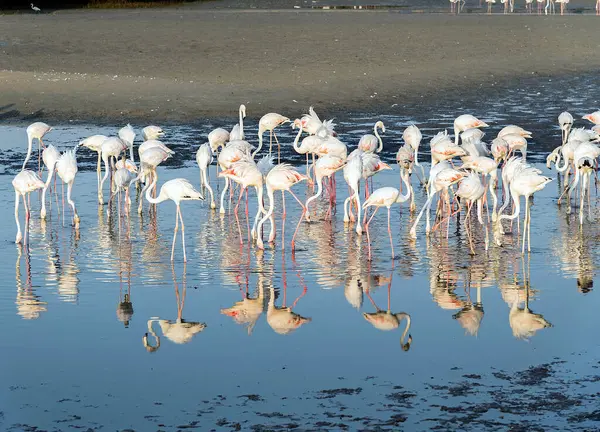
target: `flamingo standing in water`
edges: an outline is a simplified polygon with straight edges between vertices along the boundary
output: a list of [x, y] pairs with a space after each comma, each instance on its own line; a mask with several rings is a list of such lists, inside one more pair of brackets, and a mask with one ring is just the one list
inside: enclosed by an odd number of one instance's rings
[[196, 154], [196, 160], [200, 170], [200, 182], [201, 188], [206, 188], [210, 196], [210, 208], [215, 210], [216, 206], [214, 199], [213, 191], [210, 185], [210, 182], [207, 174], [209, 167], [213, 161], [213, 148], [210, 142], [201, 145]]
[[179, 223], [181, 220], [181, 233], [184, 262], [187, 262], [185, 247], [185, 237], [184, 232], [185, 228], [182, 215], [180, 208], [180, 202], [184, 200], [204, 200], [204, 196], [194, 188], [188, 180], [181, 178], [172, 179], [164, 183], [161, 187], [158, 195], [155, 199], [150, 195], [150, 191], [156, 184], [158, 177], [154, 176], [151, 187], [146, 190], [145, 196], [148, 202], [153, 204], [157, 204], [170, 199], [176, 204], [176, 224], [174, 230], [171, 255], [171, 261], [174, 261], [174, 252], [175, 244]]
[[352, 214], [349, 218], [348, 211], [348, 203], [355, 202], [357, 206], [357, 211], [358, 215], [357, 217], [356, 232], [360, 235], [362, 234], [361, 215], [361, 207], [359, 190], [360, 186], [360, 181], [363, 175], [363, 168], [362, 157], [357, 156], [349, 158], [348, 163], [344, 166], [343, 171], [344, 178], [352, 191], [352, 194], [344, 202], [344, 223], [347, 223], [354, 219]]
[[385, 187], [375, 190], [363, 204], [363, 209], [367, 209], [369, 207], [376, 207], [374, 212], [369, 219], [366, 225], [367, 238], [368, 244], [368, 252], [369, 260], [371, 260], [371, 245], [369, 227], [370, 223], [380, 207], [386, 207], [388, 214], [388, 232], [390, 240], [392, 259], [394, 259], [394, 249], [391, 234], [390, 216], [391, 206], [395, 203], [402, 203], [407, 201], [411, 195], [411, 191], [407, 170], [402, 175], [402, 179], [407, 189], [407, 194], [401, 195], [398, 189], [391, 187]]
[[[414, 160], [414, 155], [410, 146], [406, 145], [400, 147], [396, 155], [396, 160], [400, 168], [400, 191], [402, 191], [402, 175], [405, 170], [410, 177]], [[411, 196], [410, 211], [413, 212], [416, 208], [414, 197], [414, 190], [412, 186], [409, 181], [409, 186], [411, 190]]]
[[279, 126], [285, 123], [290, 122], [289, 118], [276, 113], [267, 113], [260, 119], [259, 124], [258, 136], [259, 140], [259, 149], [262, 148], [263, 136], [264, 132], [269, 131], [270, 133], [270, 139], [269, 154], [273, 153], [272, 152], [272, 141], [274, 137], [278, 147], [278, 163], [280, 163], [280, 145], [276, 136], [274, 129]]
[[[118, 166], [114, 176], [114, 187], [109, 200], [109, 207], [115, 195], [118, 195], [118, 216], [120, 221], [121, 196], [121, 192], [125, 190], [125, 196], [123, 204], [126, 215], [129, 215], [129, 211], [130, 201], [129, 192], [131, 184], [137, 180], [137, 176], [138, 170], [136, 164], [123, 164], [123, 167]], [[110, 208], [106, 210], [110, 218]]]
[[546, 0], [546, 5], [544, 9], [545, 13], [546, 16], [547, 14], [548, 16], [549, 10], [551, 14], [555, 14], [555, 7], [554, 0]]
[[425, 180], [425, 176], [423, 167], [419, 164], [418, 157], [418, 152], [419, 148], [422, 138], [422, 134], [420, 130], [417, 126], [413, 124], [407, 127], [403, 132], [402, 137], [405, 143], [411, 147], [414, 151], [414, 160], [413, 158], [414, 165], [420, 168], [422, 176], [421, 182], [423, 183]]
[[[78, 215], [74, 201], [71, 198], [72, 187], [74, 182], [75, 177], [78, 171], [76, 156], [76, 149], [72, 149], [64, 152], [60, 157], [56, 163], [56, 170], [59, 177], [61, 178], [62, 182], [67, 184], [67, 203], [71, 206], [73, 213], [73, 223], [75, 228], [79, 228], [80, 219]], [[64, 204], [64, 197], [63, 202]]]
[[[26, 214], [26, 219], [25, 230], [27, 234], [27, 227], [30, 216], [30, 210], [27, 204], [26, 195], [36, 190], [41, 189], [45, 186], [43, 182], [36, 173], [30, 170], [23, 170], [17, 174], [12, 181], [12, 184], [15, 190], [15, 219], [17, 226], [17, 231], [15, 243], [21, 243], [23, 238], [19, 221], [18, 211], [19, 207], [19, 199], [22, 195]], [[25, 243], [27, 243], [27, 235], [25, 237]]]
[[[296, 200], [300, 205], [303, 211], [300, 220], [300, 222], [307, 211], [305, 206], [291, 190], [291, 187], [303, 180], [307, 180], [308, 177], [299, 173], [288, 164], [278, 164], [271, 169], [265, 177], [266, 188], [269, 201], [269, 209], [257, 225], [257, 247], [264, 250], [264, 246], [261, 233], [261, 229], [266, 220], [271, 218], [274, 210], [274, 190], [288, 191]], [[298, 230], [300, 223], [299, 223], [292, 239], [292, 250], [295, 246], [295, 236]], [[282, 233], [282, 248], [284, 248], [285, 239]]]
[[87, 147], [90, 150], [97, 152], [98, 156], [97, 163], [97, 178], [98, 196], [98, 200], [99, 204], [103, 204], [101, 185], [101, 151], [103, 142], [109, 138], [104, 135], [93, 135], [79, 142], [79, 146]]
[[[315, 164], [314, 170], [317, 184], [317, 193], [314, 195], [308, 198], [305, 205], [306, 221], [310, 222], [309, 204], [320, 196], [322, 192], [322, 183], [323, 179], [334, 175], [339, 170], [343, 168], [345, 164], [345, 160], [339, 157], [326, 155], [319, 158]], [[328, 213], [331, 211], [333, 191], [330, 191], [330, 204]]]
[[543, 189], [552, 179], [539, 174], [537, 169], [525, 167], [516, 173], [510, 183], [510, 192], [514, 205], [514, 213], [511, 215], [500, 215], [498, 222], [500, 223], [502, 219], [514, 219], [518, 217], [520, 212], [520, 196], [525, 196], [525, 214], [522, 249], [524, 255], [526, 239], [528, 244], [527, 250], [530, 252], [530, 211], [529, 200], [532, 195], [536, 192]]
[[244, 123], [243, 121], [246, 116], [246, 107], [242, 104], [239, 108], [239, 123], [235, 124], [232, 129], [229, 135], [229, 141], [245, 140], [244, 127]]
[[42, 219], [46, 218], [46, 204], [45, 200], [46, 192], [51, 182], [53, 177], [56, 170], [56, 164], [61, 155], [59, 151], [52, 145], [48, 145], [42, 152], [42, 157], [44, 164], [48, 170], [48, 174], [47, 179], [44, 186], [42, 196], [42, 205], [40, 214]]
[[42, 139], [46, 134], [52, 130], [52, 127], [42, 122], [35, 122], [28, 126], [26, 130], [27, 135], [28, 139], [28, 148], [26, 157], [21, 170], [24, 170], [31, 156], [33, 140], [36, 139], [38, 140], [38, 171], [41, 175], [41, 148], [45, 147], [43, 143]]
[[565, 111], [558, 115], [558, 122], [561, 130], [562, 146], [566, 143], [574, 122], [573, 116], [568, 112]]
[[[114, 166], [114, 162], [112, 158], [118, 159], [121, 153], [127, 149], [128, 145], [126, 142], [119, 138], [115, 137], [110, 137], [103, 142], [101, 148], [101, 155], [104, 162], [105, 170], [105, 174], [100, 183], [99, 200], [100, 204], [104, 204], [103, 197], [103, 185], [107, 178], [111, 176], [110, 182], [111, 186], [110, 188], [112, 191], [112, 174]], [[111, 166], [108, 165], [110, 161]]]
[[119, 130], [118, 135], [124, 142], [128, 145], [130, 154], [130, 158], [129, 158], [132, 163], [135, 163], [135, 159], [133, 149], [133, 145], [135, 138], [136, 134], [133, 128], [130, 124], [128, 124]]
[[[158, 165], [172, 156], [159, 147], [154, 147], [149, 149], [140, 155], [140, 166], [141, 168], [137, 179], [135, 180], [145, 179], [144, 187], [142, 190], [142, 195], [148, 190], [152, 190], [151, 183], [153, 180], [155, 187], [158, 177], [156, 170]], [[143, 210], [143, 199], [139, 199], [138, 214], [141, 214]]]

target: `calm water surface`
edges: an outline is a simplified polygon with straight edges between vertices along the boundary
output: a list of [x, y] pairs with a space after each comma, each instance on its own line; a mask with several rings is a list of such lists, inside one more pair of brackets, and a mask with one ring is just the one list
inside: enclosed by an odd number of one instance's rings
[[[186, 202], [181, 206], [186, 226], [188, 264], [183, 264], [179, 239], [173, 267], [169, 260], [176, 208], [170, 201], [159, 205], [157, 211], [119, 221], [113, 206], [111, 219], [97, 206], [94, 155], [79, 151], [81, 168], [73, 191], [82, 222], [77, 232], [55, 200], [48, 221], [39, 220], [39, 195], [33, 194], [29, 249], [14, 244], [13, 191], [10, 183], [26, 146], [23, 127], [1, 126], [0, 131], [4, 175], [0, 176], [0, 193], [4, 200], [0, 267], [4, 280], [0, 294], [1, 349], [0, 430], [287, 430], [408, 430], [502, 430], [518, 425], [535, 430], [594, 430], [599, 419], [593, 396], [599, 391], [598, 296], [594, 286], [599, 259], [596, 194], [592, 194], [592, 219], [580, 230], [577, 219], [557, 207], [558, 185], [555, 181], [535, 197], [532, 213], [532, 253], [522, 258], [517, 236], [506, 236], [504, 246], [484, 251], [479, 226], [474, 229], [476, 255], [470, 255], [463, 222], [451, 222], [449, 239], [436, 234], [428, 242], [422, 234], [414, 244], [407, 239], [413, 217], [405, 206], [392, 209], [396, 259], [390, 259], [385, 212], [377, 215], [372, 225], [375, 257], [369, 264], [365, 239], [343, 225], [341, 202], [348, 194], [340, 174], [338, 184], [338, 212], [331, 222], [323, 220], [327, 202], [321, 202], [315, 222], [300, 228], [296, 253], [292, 255], [288, 245], [300, 213], [292, 199], [287, 199], [286, 252], [281, 250], [280, 218], [276, 243], [261, 253], [246, 243], [246, 218], [211, 212], [206, 203]], [[577, 99], [569, 100], [564, 84], [550, 85], [552, 104], [539, 95], [539, 88], [514, 90], [514, 96], [486, 101], [484, 120], [494, 123], [490, 136], [503, 124], [518, 123], [534, 130], [533, 160], [539, 160], [561, 140], [553, 124], [557, 113], [567, 108], [580, 115], [590, 110], [596, 96], [585, 80], [573, 81], [579, 85]], [[221, 123], [217, 120], [208, 125], [170, 127], [166, 140], [179, 154], [159, 171], [160, 182], [180, 176], [199, 182], [193, 154], [207, 130]], [[385, 117], [387, 158], [392, 161], [402, 128], [414, 120], [429, 135], [450, 124], [458, 105], [418, 118], [391, 114]], [[409, 314], [412, 344], [406, 352], [401, 345], [406, 320], [396, 330], [380, 331], [362, 316], [379, 310]], [[114, 133], [115, 127], [57, 125], [46, 141], [62, 149], [93, 133]], [[339, 123], [340, 135], [352, 148], [375, 120], [372, 114], [350, 116]], [[520, 338], [516, 322], [526, 303], [553, 326]], [[377, 175], [374, 187], [398, 184], [398, 170]], [[275, 318], [284, 306], [296, 314], [294, 330]], [[223, 313], [241, 302], [248, 305], [247, 315]], [[303, 183], [295, 188], [301, 198], [313, 193]], [[284, 158], [300, 163], [285, 146]], [[424, 201], [424, 192], [417, 188], [418, 205]], [[290, 133], [282, 133], [283, 142], [291, 142]], [[251, 193], [250, 215], [255, 211], [254, 197]], [[149, 332], [147, 349], [142, 336]], [[179, 317], [189, 325], [176, 325]]]

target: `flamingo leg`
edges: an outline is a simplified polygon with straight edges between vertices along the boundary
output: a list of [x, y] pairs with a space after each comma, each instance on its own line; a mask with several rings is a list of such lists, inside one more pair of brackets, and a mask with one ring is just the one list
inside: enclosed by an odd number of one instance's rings
[[178, 229], [179, 221], [179, 206], [180, 205], [176, 204], [177, 208], [176, 215], [176, 224], [174, 229], [174, 233], [172, 245], [171, 258], [171, 262], [175, 261], [174, 260], [174, 251], [177, 233]]
[[280, 152], [280, 144], [277, 138], [275, 131], [273, 129], [272, 134], [273, 132], [273, 136], [277, 144], [278, 148], [278, 163], [281, 163]]
[[19, 207], [20, 196], [18, 192], [16, 190], [15, 192], [15, 219], [17, 227], [17, 233], [15, 243], [19, 244], [22, 240], [22, 235], [21, 230], [18, 213]]
[[367, 238], [368, 244], [368, 260], [370, 261], [372, 260], [371, 255], [371, 244], [369, 227], [372, 220], [379, 208], [380, 207], [376, 207], [373, 213], [369, 219], [366, 225]]
[[391, 249], [392, 259], [393, 261], [395, 256], [394, 254], [394, 250], [392, 236], [391, 231], [390, 220], [391, 216], [390, 215], [391, 207], [389, 207], [387, 208], [388, 212], [388, 232], [390, 241]]
[[291, 244], [292, 248], [292, 252], [295, 248], [295, 238], [298, 231], [301, 223], [303, 219], [306, 212], [306, 208], [301, 200], [290, 190], [287, 191], [296, 199], [296, 200], [300, 205], [302, 209], [302, 213], [297, 226], [294, 233]]
[[187, 262], [186, 250], [185, 243], [185, 228], [182, 215], [179, 204], [177, 206], [178, 213], [181, 221], [181, 228], [182, 246], [184, 258], [184, 263]]

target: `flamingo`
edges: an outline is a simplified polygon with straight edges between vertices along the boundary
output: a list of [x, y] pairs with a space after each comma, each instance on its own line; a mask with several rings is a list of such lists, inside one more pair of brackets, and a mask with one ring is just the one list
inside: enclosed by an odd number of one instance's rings
[[229, 135], [229, 141], [241, 140], [245, 139], [243, 119], [246, 117], [246, 107], [242, 104], [239, 108], [239, 123], [234, 125]]
[[600, 110], [599, 110], [592, 113], [584, 115], [582, 118], [591, 122], [596, 125], [600, 125]]
[[298, 145], [301, 135], [303, 131], [302, 120], [296, 119], [292, 124], [292, 130], [298, 128], [299, 130], [293, 143], [293, 147], [295, 151], [299, 154], [306, 154], [306, 175], [309, 176], [309, 161], [308, 157], [309, 153], [314, 153], [315, 149], [323, 142], [323, 138], [313, 135], [307, 137], [303, 139], [301, 144]]
[[[28, 222], [30, 218], [30, 210], [27, 205], [26, 199], [26, 195], [36, 190], [41, 189], [45, 186], [43, 182], [36, 173], [30, 170], [22, 170], [16, 175], [12, 181], [12, 184], [15, 190], [15, 219], [17, 226], [17, 231], [15, 243], [19, 244], [23, 239], [18, 215], [19, 203], [19, 199], [22, 195], [26, 214], [26, 225], [25, 229], [27, 233]], [[25, 244], [27, 240], [25, 236]]]
[[247, 327], [248, 335], [250, 335], [264, 309], [264, 285], [259, 282], [258, 296], [254, 298], [249, 297], [247, 291], [244, 296], [243, 300], [235, 303], [232, 307], [220, 309], [221, 314], [232, 317], [237, 324], [245, 324]]
[[509, 151], [509, 147], [507, 142], [501, 137], [498, 137], [492, 140], [490, 150], [493, 157], [497, 164], [502, 161], [506, 160]]
[[155, 139], [150, 139], [152, 140], [147, 140], [142, 143], [139, 147], [138, 149], [138, 153], [140, 157], [148, 150], [152, 148], [158, 147], [159, 148], [170, 155], [176, 154], [175, 153], [175, 152], [167, 147], [165, 144], [160, 141]]
[[[385, 170], [391, 170], [392, 168], [387, 164], [381, 161], [380, 157], [376, 154], [372, 153], [366, 153], [362, 152], [360, 156], [362, 160], [362, 165], [363, 169], [362, 174], [366, 184], [370, 178], [379, 172]], [[365, 193], [368, 197], [367, 187], [365, 187]], [[372, 186], [372, 180], [371, 182], [371, 188]]]
[[101, 148], [101, 156], [104, 162], [105, 168], [105, 174], [101, 180], [100, 184], [99, 199], [99, 203], [102, 204], [104, 203], [103, 198], [103, 185], [110, 173], [111, 177], [111, 190], [112, 188], [112, 167], [109, 167], [109, 159], [112, 164], [112, 157], [118, 159], [121, 153], [126, 150], [128, 146], [126, 142], [119, 138], [115, 137], [110, 137], [103, 142]]
[[220, 148], [224, 147], [230, 138], [230, 133], [226, 130], [222, 128], [217, 128], [213, 130], [208, 134], [208, 142], [212, 151], [217, 152]]
[[506, 134], [501, 137], [508, 145], [509, 150], [508, 157], [515, 153], [514, 152], [518, 150], [521, 152], [523, 160], [526, 160], [527, 152], [527, 145], [528, 145], [527, 141], [523, 136], [515, 134]]
[[[109, 206], [116, 194], [119, 194], [118, 205], [118, 216], [120, 221], [120, 196], [122, 191], [125, 191], [125, 199], [123, 205], [125, 208], [125, 212], [128, 216], [130, 202], [129, 191], [131, 184], [137, 180], [138, 169], [134, 164], [121, 167], [117, 167], [114, 177], [114, 189], [109, 200]], [[107, 213], [110, 217], [110, 209], [107, 209]]]
[[459, 133], [468, 130], [466, 129], [485, 127], [489, 125], [470, 114], [463, 114], [456, 118], [454, 121], [455, 145], [459, 145]]
[[410, 231], [411, 238], [416, 239], [416, 229], [421, 217], [425, 211], [427, 214], [426, 234], [429, 235], [430, 229], [430, 217], [429, 212], [433, 198], [437, 192], [443, 191], [447, 201], [450, 201], [447, 197], [449, 187], [456, 183], [464, 177], [465, 173], [452, 168], [451, 168], [446, 161], [436, 165], [437, 170], [431, 169], [430, 174], [428, 192], [428, 198], [416, 219]]
[[326, 138], [328, 136], [336, 136], [334, 129], [335, 125], [332, 120], [327, 120], [321, 121], [311, 105], [309, 109], [309, 114], [304, 114], [300, 120], [302, 125], [303, 131], [311, 135], [317, 135], [322, 138]]
[[79, 228], [80, 219], [78, 215], [74, 201], [71, 198], [71, 192], [75, 177], [78, 171], [76, 156], [76, 149], [72, 149], [64, 152], [59, 158], [56, 163], [56, 170], [59, 177], [61, 178], [62, 182], [67, 184], [67, 203], [71, 206], [73, 213], [73, 223], [75, 228]]
[[370, 207], [375, 207], [375, 210], [366, 224], [366, 229], [367, 235], [369, 260], [371, 260], [371, 245], [369, 229], [370, 223], [380, 207], [386, 207], [388, 215], [388, 232], [390, 240], [392, 259], [394, 259], [394, 249], [391, 235], [390, 214], [391, 206], [395, 203], [402, 203], [407, 201], [411, 195], [411, 191], [407, 170], [402, 175], [402, 179], [407, 189], [407, 194], [401, 195], [398, 189], [391, 187], [383, 187], [375, 190], [363, 204], [363, 209], [365, 210]]
[[498, 224], [504, 219], [514, 219], [519, 216], [520, 208], [519, 196], [525, 196], [525, 214], [523, 238], [522, 249], [522, 255], [525, 251], [525, 243], [527, 238], [528, 247], [527, 249], [530, 253], [530, 225], [531, 219], [530, 215], [529, 200], [532, 195], [536, 192], [543, 189], [552, 179], [541, 175], [535, 170], [526, 167], [516, 172], [510, 183], [510, 192], [514, 205], [514, 211], [512, 215], [499, 215]]
[[[307, 199], [305, 206], [305, 211], [306, 221], [310, 222], [309, 204], [320, 196], [322, 192], [322, 182], [323, 178], [328, 178], [334, 175], [339, 170], [343, 168], [345, 164], [345, 160], [339, 157], [326, 155], [319, 158], [315, 164], [314, 169], [317, 185], [317, 193]], [[331, 209], [331, 196], [330, 198], [330, 211]]]
[[496, 2], [496, 0], [486, 0], [487, 6], [487, 13], [490, 14], [492, 13], [492, 7]]
[[[405, 170], [410, 176], [414, 160], [414, 156], [411, 147], [406, 144], [404, 146], [400, 147], [396, 155], [396, 160], [400, 168], [400, 179], [402, 179], [402, 175]], [[414, 190], [412, 186], [409, 181], [409, 186], [411, 190], [411, 196], [410, 211], [413, 212], [416, 208], [414, 197]], [[402, 180], [400, 180], [400, 192], [402, 189]]]
[[280, 163], [280, 145], [277, 139], [274, 129], [279, 126], [285, 123], [290, 122], [289, 118], [276, 113], [267, 113], [260, 119], [259, 124], [258, 136], [259, 140], [259, 149], [262, 148], [263, 139], [262, 137], [265, 131], [270, 131], [270, 139], [269, 154], [273, 153], [272, 152], [272, 141], [274, 137], [278, 147], [278, 163]]
[[[485, 227], [486, 234], [485, 243], [485, 250], [488, 251], [488, 233], [486, 224], [482, 216], [482, 205], [485, 195], [485, 187], [481, 182], [478, 175], [474, 172], [472, 172], [460, 181], [456, 194], [459, 197], [467, 203], [468, 209], [465, 218], [468, 227], [469, 218], [473, 203], [477, 202], [477, 216], [480, 224]], [[473, 256], [475, 253], [472, 244], [471, 236], [467, 230], [469, 237], [469, 243]], [[459, 210], [462, 205], [462, 201], [460, 201]]]
[[548, 11], [550, 11], [551, 14], [555, 14], [555, 9], [554, 0], [546, 0], [546, 5], [544, 9], [545, 13], [545, 15], [548, 15]]
[[446, 131], [437, 134], [432, 138], [430, 142], [432, 162], [431, 163], [432, 167], [438, 163], [445, 160], [449, 160], [455, 157], [466, 156], [466, 151], [457, 144], [452, 142]]
[[157, 140], [164, 135], [165, 135], [165, 133], [161, 127], [153, 125], [149, 125], [151, 126], [147, 126], [142, 129], [142, 136], [144, 141], [153, 140]]
[[30, 7], [33, 11], [37, 13], [41, 12], [41, 9], [33, 4], [34, 3], [30, 3]]
[[31, 156], [33, 140], [36, 139], [38, 140], [38, 171], [41, 175], [41, 148], [45, 147], [42, 139], [46, 134], [52, 130], [52, 127], [42, 122], [35, 122], [28, 126], [26, 130], [28, 141], [28, 148], [26, 157], [21, 170], [24, 170]]
[[188, 180], [181, 178], [172, 179], [164, 183], [161, 187], [158, 195], [155, 199], [150, 195], [150, 191], [157, 183], [156, 175], [153, 179], [151, 187], [146, 190], [145, 196], [148, 202], [154, 204], [158, 204], [169, 199], [173, 201], [176, 205], [176, 222], [173, 239], [171, 255], [171, 261], [174, 261], [174, 250], [179, 221], [181, 221], [181, 233], [184, 262], [187, 262], [185, 247], [185, 239], [184, 232], [185, 228], [182, 215], [180, 208], [180, 202], [186, 200], [204, 200], [204, 196], [194, 188]]
[[552, 327], [552, 324], [550, 323], [540, 314], [533, 313], [529, 308], [529, 298], [530, 294], [529, 283], [525, 283], [526, 290], [525, 303], [525, 307], [522, 309], [518, 307], [520, 302], [516, 299], [512, 303], [509, 315], [509, 323], [513, 333], [513, 336], [518, 339], [528, 339], [535, 335], [537, 331], [546, 328]]
[[[308, 177], [299, 173], [288, 164], [278, 164], [271, 169], [265, 177], [266, 188], [269, 201], [269, 209], [257, 225], [257, 247], [264, 250], [264, 246], [261, 233], [262, 226], [266, 220], [271, 218], [274, 210], [274, 190], [288, 191], [296, 200], [300, 205], [303, 211], [299, 221], [301, 221], [307, 210], [303, 204], [291, 190], [291, 187], [303, 180], [307, 180]], [[295, 236], [299, 227], [299, 223], [292, 239], [292, 250], [295, 246]], [[285, 240], [282, 235], [282, 247], [283, 249]], [[285, 211], [285, 201], [283, 201], [284, 205], [284, 213]]]
[[45, 165], [48, 171], [48, 175], [43, 189], [42, 198], [41, 219], [45, 219], [46, 215], [45, 198], [46, 192], [54, 176], [54, 173], [56, 169], [56, 163], [60, 157], [60, 153], [53, 145], [49, 145], [42, 151], [42, 158]]
[[507, 125], [501, 129], [497, 136], [501, 138], [502, 138], [507, 135], [512, 134], [518, 135], [524, 138], [532, 138], [532, 134], [531, 132], [526, 130], [519, 126], [515, 125]]
[[[146, 191], [153, 190], [149, 181], [155, 180], [154, 184], [156, 184], [158, 177], [156, 170], [158, 165], [172, 156], [159, 147], [155, 147], [149, 149], [140, 155], [140, 172], [136, 181], [143, 179], [145, 179], [145, 184], [142, 190], [142, 196]], [[143, 210], [143, 199], [139, 199], [138, 214], [141, 214]], [[147, 180], [149, 175], [153, 180]]]
[[133, 128], [130, 124], [128, 124], [119, 130], [118, 135], [129, 147], [130, 157], [131, 162], [135, 164], [135, 159], [133, 149], [133, 145], [135, 138], [136, 134]]
[[352, 191], [352, 194], [344, 202], [344, 222], [346, 223], [350, 222], [347, 208], [349, 202], [355, 201], [357, 206], [358, 212], [356, 228], [357, 235], [362, 235], [361, 216], [361, 207], [359, 190], [360, 186], [360, 181], [363, 175], [363, 166], [362, 157], [353, 157], [348, 160], [348, 163], [344, 166], [343, 171], [344, 178]]
[[[241, 160], [250, 160], [260, 148], [260, 146], [255, 152], [251, 154], [250, 145], [245, 141], [230, 141], [218, 155], [217, 160], [219, 167], [223, 170], [229, 169], [232, 165], [234, 163]], [[229, 177], [225, 175], [225, 185], [222, 191], [220, 201], [220, 214], [225, 214], [224, 198], [229, 186]]]
[[422, 138], [422, 134], [420, 130], [417, 126], [413, 124], [407, 127], [403, 132], [402, 137], [405, 143], [409, 145], [414, 151], [414, 165], [420, 167], [423, 178], [425, 177], [423, 167], [419, 164], [418, 157], [418, 152], [419, 148]]
[[471, 159], [463, 164], [463, 168], [472, 170], [480, 174], [490, 177], [489, 182], [489, 190], [493, 200], [492, 219], [494, 221], [496, 220], [497, 198], [495, 191], [495, 185], [497, 182], [497, 173], [498, 163], [493, 159], [483, 156], [479, 156]]
[[201, 188], [206, 187], [210, 196], [210, 208], [215, 210], [216, 206], [213, 191], [210, 185], [207, 173], [209, 168], [213, 161], [213, 147], [209, 140], [209, 143], [201, 145], [196, 154], [196, 160], [200, 170], [200, 182]]
[[79, 142], [79, 146], [87, 147], [90, 150], [97, 152], [98, 156], [97, 163], [97, 178], [98, 196], [98, 200], [99, 204], [103, 204], [101, 184], [101, 151], [103, 142], [109, 138], [104, 135], [93, 135]]
[[363, 135], [359, 141], [358, 148], [364, 152], [374, 153], [375, 152], [380, 153], [383, 149], [383, 143], [381, 138], [378, 132], [378, 127], [385, 134], [385, 127], [382, 121], [377, 121], [374, 126], [374, 135], [368, 134]]
[[563, 16], [568, 7], [569, 0], [554, 0], [559, 3], [560, 3], [560, 14]]
[[568, 112], [566, 111], [559, 114], [558, 118], [558, 122], [561, 130], [562, 145], [565, 145], [574, 122], [573, 116]]

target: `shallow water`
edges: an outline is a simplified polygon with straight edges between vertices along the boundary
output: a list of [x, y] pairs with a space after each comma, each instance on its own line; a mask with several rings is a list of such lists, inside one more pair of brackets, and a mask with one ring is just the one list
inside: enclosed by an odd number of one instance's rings
[[[532, 209], [532, 253], [521, 257], [519, 238], [507, 234], [503, 246], [484, 251], [481, 228], [473, 224], [476, 255], [470, 255], [464, 220], [451, 222], [448, 241], [439, 233], [427, 241], [422, 226], [416, 244], [407, 239], [413, 217], [405, 205], [392, 208], [392, 229], [396, 258], [391, 261], [385, 211], [379, 212], [372, 223], [374, 261], [368, 263], [366, 239], [342, 224], [342, 202], [348, 192], [338, 174], [338, 210], [332, 222], [323, 220], [327, 201], [320, 202], [317, 221], [300, 227], [294, 256], [288, 247], [300, 214], [298, 205], [288, 196], [284, 253], [278, 216], [278, 239], [263, 252], [248, 247], [246, 218], [210, 212], [206, 202], [183, 202], [188, 264], [184, 265], [178, 236], [173, 267], [169, 260], [175, 213], [172, 202], [160, 203], [158, 211], [137, 216], [135, 199], [130, 219], [119, 220], [114, 205], [111, 218], [96, 205], [95, 157], [80, 149], [81, 172], [77, 176], [73, 195], [82, 221], [79, 231], [71, 227], [68, 210], [64, 221], [55, 200], [47, 223], [39, 220], [39, 195], [33, 194], [29, 249], [14, 244], [12, 176], [23, 157], [24, 131], [19, 126], [0, 126], [3, 174], [0, 178], [0, 192], [6, 203], [0, 214], [5, 221], [1, 269], [6, 281], [0, 295], [0, 325], [4, 327], [0, 430], [125, 430], [273, 430], [295, 428], [302, 430], [396, 430], [403, 425], [410, 429], [505, 430], [508, 426], [569, 430], [594, 427], [599, 419], [592, 396], [598, 392], [597, 294], [593, 287], [599, 260], [596, 194], [592, 196], [592, 219], [580, 231], [576, 215], [568, 216], [556, 204], [558, 185], [556, 181], [537, 194]], [[505, 99], [490, 101], [485, 120], [495, 124], [520, 123], [535, 132], [532, 160], [539, 160], [561, 140], [553, 126], [555, 114], [564, 109], [556, 103], [537, 123], [536, 95], [523, 88]], [[179, 154], [159, 171], [159, 183], [180, 176], [198, 182], [192, 149], [202, 142], [197, 137], [220, 122], [216, 120], [207, 125], [170, 127], [167, 141]], [[385, 117], [387, 158], [392, 160], [402, 126], [417, 120], [428, 136], [451, 122], [451, 115], [435, 113], [425, 120], [398, 116]], [[379, 331], [362, 316], [379, 310], [410, 314], [411, 346], [405, 352], [400, 344], [406, 321], [392, 331]], [[63, 149], [91, 133], [114, 133], [114, 127], [58, 126], [45, 140]], [[375, 120], [367, 113], [340, 120], [339, 135], [352, 146]], [[553, 326], [520, 338], [516, 321], [526, 303]], [[255, 314], [230, 316], [221, 312], [246, 298]], [[397, 169], [376, 175], [375, 187], [398, 184]], [[575, 115], [589, 111], [588, 99], [564, 100]], [[297, 315], [290, 330], [289, 315], [277, 322], [275, 308], [290, 307]], [[148, 350], [142, 340], [151, 319], [168, 321], [150, 323], [160, 342], [150, 335]], [[304, 183], [294, 189], [302, 199], [312, 193]], [[173, 324], [179, 315], [190, 324], [185, 332]], [[418, 206], [424, 202], [424, 192], [416, 187]], [[285, 146], [283, 158], [298, 161]], [[250, 215], [254, 215], [255, 199], [251, 192]], [[132, 309], [122, 301], [128, 293]]]

